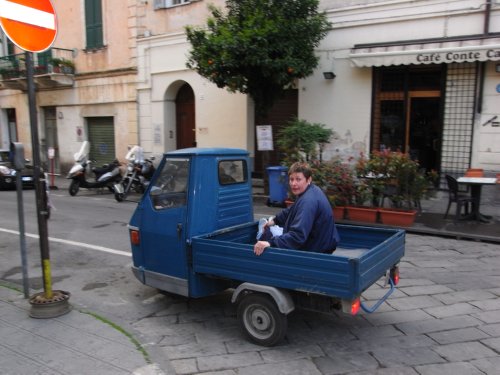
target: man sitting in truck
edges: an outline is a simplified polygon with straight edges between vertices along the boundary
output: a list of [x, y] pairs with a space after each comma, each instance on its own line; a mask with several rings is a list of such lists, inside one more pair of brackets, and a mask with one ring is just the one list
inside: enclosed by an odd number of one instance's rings
[[[296, 199], [293, 205], [283, 210], [265, 224], [262, 229], [263, 235], [254, 246], [255, 255], [261, 255], [267, 247], [274, 247], [317, 252], [331, 254], [335, 249], [340, 239], [335, 224], [331, 206], [326, 196], [321, 189], [312, 183], [312, 169], [307, 163], [297, 162], [291, 166], [288, 173], [290, 188]], [[273, 236], [269, 228], [275, 225], [283, 226], [283, 234]]]

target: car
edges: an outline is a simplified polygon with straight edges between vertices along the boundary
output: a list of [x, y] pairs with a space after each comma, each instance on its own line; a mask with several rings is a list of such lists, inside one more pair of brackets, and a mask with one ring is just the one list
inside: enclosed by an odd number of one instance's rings
[[[15, 189], [16, 187], [16, 176], [17, 172], [14, 168], [12, 163], [9, 158], [9, 151], [0, 150], [0, 190]], [[30, 188], [34, 187], [33, 167], [27, 164], [25, 168], [21, 170], [21, 176], [22, 184], [23, 188]]]

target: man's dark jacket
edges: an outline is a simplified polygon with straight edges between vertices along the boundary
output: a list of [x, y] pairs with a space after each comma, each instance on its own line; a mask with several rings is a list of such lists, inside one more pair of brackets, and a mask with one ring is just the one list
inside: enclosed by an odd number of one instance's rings
[[269, 241], [272, 247], [284, 248], [317, 252], [326, 253], [331, 253], [336, 247], [340, 239], [335, 224], [331, 207], [327, 198], [320, 188], [312, 184], [300, 195], [299, 195], [293, 205], [277, 214], [274, 220], [275, 224], [283, 227], [283, 235], [271, 238]]

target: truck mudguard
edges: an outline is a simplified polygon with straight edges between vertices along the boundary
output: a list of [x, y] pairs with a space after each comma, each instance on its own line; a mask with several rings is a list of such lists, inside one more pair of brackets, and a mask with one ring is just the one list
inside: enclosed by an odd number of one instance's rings
[[264, 293], [269, 295], [272, 297], [281, 313], [286, 315], [293, 311], [295, 307], [294, 303], [289, 293], [285, 290], [269, 286], [245, 282], [239, 285], [234, 291], [232, 295], [231, 302], [233, 303], [237, 302], [239, 295], [243, 292], [248, 291]]

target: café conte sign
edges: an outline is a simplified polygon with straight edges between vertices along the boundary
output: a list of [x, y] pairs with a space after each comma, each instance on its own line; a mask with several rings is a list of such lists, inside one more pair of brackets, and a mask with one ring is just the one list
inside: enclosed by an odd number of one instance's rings
[[424, 63], [422, 64], [431, 63], [449, 63], [469, 61], [477, 61], [496, 60], [500, 60], [500, 49], [484, 49], [486, 50], [470, 51], [454, 51], [440, 52], [424, 53], [420, 53], [416, 55], [416, 59], [417, 63]]

